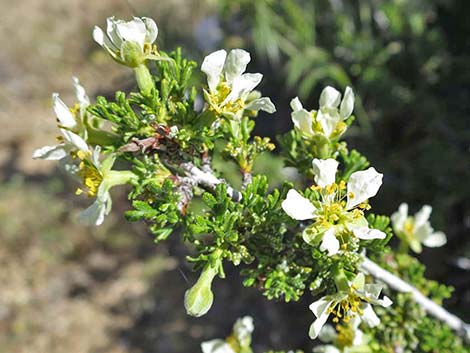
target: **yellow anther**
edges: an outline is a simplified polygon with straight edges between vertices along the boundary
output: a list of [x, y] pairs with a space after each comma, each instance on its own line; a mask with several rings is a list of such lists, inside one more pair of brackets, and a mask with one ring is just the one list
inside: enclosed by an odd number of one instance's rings
[[344, 180], [341, 180], [339, 184], [339, 186], [338, 184], [340, 190], [344, 190], [346, 188], [346, 184]]

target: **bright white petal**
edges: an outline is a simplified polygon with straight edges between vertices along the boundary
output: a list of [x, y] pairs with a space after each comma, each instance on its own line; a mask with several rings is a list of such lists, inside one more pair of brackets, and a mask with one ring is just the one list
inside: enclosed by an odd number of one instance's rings
[[417, 212], [414, 216], [414, 224], [415, 228], [418, 228], [427, 222], [428, 222], [430, 215], [432, 211], [432, 207], [428, 205], [424, 205], [421, 209], [421, 210]]
[[292, 189], [288, 191], [286, 198], [282, 203], [282, 207], [285, 212], [292, 218], [298, 220], [306, 220], [314, 218], [315, 213], [316, 209], [310, 201], [302, 196], [296, 191], [296, 190]]
[[317, 113], [317, 121], [321, 124], [325, 137], [330, 137], [336, 128], [337, 124], [342, 120], [336, 108], [321, 108]]
[[375, 327], [380, 324], [380, 320], [379, 318], [374, 311], [371, 305], [369, 304], [365, 304], [363, 308], [363, 313], [361, 317], [362, 321], [367, 325], [370, 327]]
[[249, 93], [261, 82], [263, 75], [259, 73], [253, 74], [244, 74], [235, 78], [232, 83], [232, 89], [230, 93], [226, 98], [222, 104], [225, 104], [231, 101], [234, 101], [241, 98]]
[[53, 104], [53, 108], [57, 118], [59, 121], [60, 125], [67, 128], [71, 128], [75, 127], [77, 123], [76, 122], [75, 118], [71, 112], [65, 104], [59, 97], [60, 96], [56, 93], [52, 93]]
[[385, 296], [384, 295], [383, 299], [379, 300], [379, 305], [380, 305], [386, 308], [392, 305], [393, 303], [393, 302], [389, 297]]
[[270, 98], [266, 97], [262, 97], [254, 100], [248, 104], [245, 108], [245, 109], [257, 111], [261, 110], [265, 111], [269, 113], [273, 113], [277, 110], [276, 109]]
[[313, 303], [308, 308], [313, 312], [317, 319], [313, 322], [310, 328], [309, 332], [310, 338], [314, 339], [317, 338], [322, 328], [325, 324], [328, 319], [329, 315], [328, 309], [333, 302], [333, 300], [327, 300], [321, 297], [321, 299]]
[[68, 130], [63, 129], [59, 129], [67, 142], [71, 144], [76, 148], [84, 152], [88, 152], [89, 150], [87, 143], [78, 135]]
[[101, 28], [100, 28], [97, 26], [95, 26], [92, 33], [93, 38], [97, 44], [98, 43], [100, 46], [104, 46], [104, 33]]
[[139, 44], [143, 48], [147, 34], [145, 23], [139, 18], [134, 17], [134, 19], [130, 21], [126, 22], [120, 22], [116, 23], [116, 31], [119, 36], [125, 41], [135, 42]]
[[98, 226], [102, 224], [105, 216], [107, 212], [107, 203], [97, 198], [93, 204], [89, 207], [80, 213], [79, 217], [79, 221], [87, 225], [93, 225]]
[[406, 203], [402, 203], [399, 207], [397, 212], [393, 213], [391, 216], [392, 225], [393, 225], [395, 231], [402, 231], [406, 220], [408, 217], [408, 206]]
[[335, 229], [331, 228], [325, 232], [322, 238], [322, 242], [320, 246], [320, 250], [322, 251], [326, 251], [328, 252], [328, 256], [331, 256], [337, 254], [339, 250], [340, 246], [340, 244], [338, 240], [335, 235], [334, 230]]
[[340, 115], [343, 120], [348, 118], [352, 113], [354, 106], [354, 99], [355, 101], [353, 90], [348, 86], [345, 91], [343, 99], [340, 106]]
[[423, 239], [423, 244], [428, 247], [439, 247], [445, 245], [447, 241], [446, 235], [442, 232], [434, 232]]
[[253, 318], [249, 316], [244, 317], [237, 320], [234, 326], [233, 331], [239, 342], [243, 344], [251, 339], [251, 335], [254, 330], [254, 327]]
[[425, 222], [425, 223], [418, 227], [414, 226], [413, 231], [413, 236], [412, 240], [414, 240], [420, 243], [424, 242], [425, 239], [431, 235], [434, 231], [429, 222]]
[[[106, 30], [109, 43], [111, 43], [112, 47], [109, 47], [115, 50], [119, 50], [121, 47], [123, 40], [117, 32], [117, 27], [118, 23], [124, 23], [124, 21], [120, 20], [115, 20], [114, 17], [108, 17], [107, 20], [107, 28]], [[106, 41], [106, 36], [105, 39], [105, 45], [107, 44]]]
[[226, 58], [224, 67], [225, 77], [226, 80], [229, 84], [233, 82], [235, 78], [241, 76], [243, 72], [245, 72], [247, 65], [251, 59], [250, 55], [247, 51], [240, 49], [232, 49]]
[[290, 105], [293, 111], [298, 111], [303, 109], [302, 103], [301, 103], [299, 98], [297, 97], [295, 97], [295, 98], [291, 100]]
[[73, 77], [73, 81], [75, 90], [75, 94], [78, 101], [82, 109], [87, 107], [90, 105], [90, 101], [88, 96], [84, 88], [80, 83], [78, 78], [74, 76]]
[[312, 127], [312, 118], [311, 113], [310, 113], [304, 109], [303, 109], [296, 111], [292, 112], [291, 117], [295, 127], [300, 130], [301, 133], [307, 136], [312, 136], [314, 133]]
[[321, 341], [326, 343], [334, 341], [338, 335], [336, 331], [333, 326], [329, 325], [325, 325], [320, 332], [320, 333], [318, 337]]
[[211, 92], [215, 91], [220, 81], [220, 76], [221, 76], [224, 65], [227, 55], [226, 51], [222, 49], [212, 53], [205, 57], [201, 66], [201, 71], [207, 75], [208, 85]]
[[361, 228], [357, 228], [353, 229], [353, 232], [356, 237], [360, 239], [366, 240], [377, 239], [383, 239], [386, 237], [386, 233], [383, 232], [377, 229], [370, 229], [367, 227], [359, 227]]
[[59, 160], [64, 158], [67, 156], [67, 152], [65, 149], [63, 144], [58, 144], [60, 145], [52, 146], [45, 146], [34, 151], [32, 157], [34, 159], [55, 160]]
[[215, 339], [210, 341], [204, 342], [201, 344], [201, 348], [203, 353], [235, 353], [232, 349], [230, 345], [225, 341], [220, 339]]
[[312, 162], [313, 171], [314, 175], [314, 179], [317, 185], [323, 188], [335, 182], [335, 178], [339, 163], [333, 159], [328, 159], [324, 160], [315, 158]]
[[326, 107], [331, 108], [337, 108], [340, 103], [341, 95], [339, 91], [338, 91], [334, 88], [330, 86], [326, 86], [323, 90], [320, 96], [319, 102], [320, 106], [320, 108]]
[[359, 171], [352, 174], [349, 179], [347, 188], [348, 196], [346, 207], [348, 210], [356, 206], [370, 198], [376, 195], [379, 189], [382, 184], [383, 174], [379, 173], [372, 167], [371, 167], [364, 171]]
[[158, 29], [157, 25], [153, 19], [146, 17], [142, 17], [142, 21], [144, 22], [146, 29], [146, 42], [151, 44], [157, 39], [158, 33]]

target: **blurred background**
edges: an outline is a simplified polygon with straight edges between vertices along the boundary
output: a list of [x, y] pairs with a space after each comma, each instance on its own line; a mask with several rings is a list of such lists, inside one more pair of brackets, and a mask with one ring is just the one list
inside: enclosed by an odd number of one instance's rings
[[121, 215], [129, 208], [124, 192], [115, 192], [113, 213], [100, 228], [84, 228], [75, 222], [76, 215], [89, 201], [74, 195], [76, 185], [51, 163], [30, 160], [33, 149], [51, 143], [57, 134], [50, 99], [52, 92], [59, 92], [66, 103], [74, 103], [71, 75], [77, 75], [91, 97], [133, 87], [131, 71], [114, 63], [90, 38], [93, 25], [105, 26], [106, 17], [148, 16], [156, 19], [160, 30], [158, 45], [166, 51], [181, 45], [186, 55], [200, 62], [208, 52], [220, 48], [244, 47], [253, 54], [247, 71], [264, 73], [261, 90], [275, 102], [278, 110], [275, 116], [259, 115], [257, 133], [274, 137], [292, 128], [288, 103], [297, 94], [309, 109], [316, 108], [320, 91], [327, 83], [341, 89], [351, 84], [358, 96], [355, 112], [357, 119], [346, 138], [350, 147], [358, 148], [385, 177], [381, 191], [374, 201], [375, 212], [389, 215], [405, 200], [415, 212], [425, 203], [433, 206], [432, 225], [448, 235], [448, 245], [438, 249], [425, 249], [420, 258], [428, 267], [427, 276], [457, 288], [445, 306], [469, 322], [470, 318], [470, 41], [469, 1], [463, 0], [168, 0], [56, 0], [25, 0], [14, 2], [0, 1], [0, 214], [0, 351], [17, 353], [146, 352], [198, 352], [201, 340], [227, 336], [236, 317], [249, 314], [255, 317], [255, 349], [310, 349], [312, 345], [305, 333], [313, 317], [304, 303], [268, 303], [258, 291], [242, 288], [236, 271], [227, 267], [228, 279], [215, 284], [215, 306], [204, 319], [187, 318], [183, 308], [183, 293], [197, 279], [184, 262], [185, 250], [174, 236], [168, 243], [155, 246], [143, 224], [127, 224]]

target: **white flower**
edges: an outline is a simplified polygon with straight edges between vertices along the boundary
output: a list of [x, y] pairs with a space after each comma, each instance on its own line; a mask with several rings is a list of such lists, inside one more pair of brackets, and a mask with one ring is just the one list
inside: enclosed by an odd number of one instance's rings
[[45, 146], [34, 151], [32, 159], [61, 160], [69, 156], [71, 151], [79, 151], [86, 152], [90, 151], [86, 142], [87, 133], [83, 123], [83, 119], [85, 115], [85, 111], [89, 104], [89, 100], [84, 89], [79, 83], [78, 79], [75, 76], [73, 79], [77, 97], [80, 107], [80, 114], [73, 114], [72, 112], [59, 97], [58, 93], [52, 93], [53, 107], [60, 131], [62, 135], [59, 139], [63, 140], [59, 144], [52, 146]]
[[201, 344], [201, 348], [203, 353], [236, 353], [226, 341], [221, 339], [216, 339], [204, 342]]
[[375, 196], [382, 183], [382, 175], [373, 168], [353, 173], [348, 181], [346, 194], [347, 202], [343, 201], [346, 185], [342, 182], [335, 184], [335, 175], [339, 164], [333, 159], [322, 160], [314, 159], [313, 163], [314, 178], [318, 186], [316, 189], [320, 192], [321, 200], [313, 203], [291, 188], [288, 193], [286, 198], [281, 205], [284, 211], [292, 218], [298, 220], [304, 220], [313, 219], [315, 222], [303, 232], [304, 241], [315, 246], [321, 238], [320, 251], [327, 251], [329, 256], [336, 254], [340, 251], [341, 245], [338, 238], [342, 233], [347, 232], [362, 240], [381, 239], [385, 238], [386, 234], [378, 229], [370, 229], [361, 209], [367, 207], [363, 203], [369, 198]]
[[122, 64], [133, 67], [137, 66], [142, 63], [147, 59], [156, 59], [152, 45], [155, 41], [158, 35], [158, 28], [154, 20], [146, 17], [139, 18], [135, 17], [130, 21], [117, 20], [113, 17], [108, 17], [106, 33], [100, 28], [96, 26], [93, 31], [93, 37], [96, 42], [106, 50], [113, 59]]
[[331, 86], [327, 86], [321, 93], [319, 101], [319, 110], [310, 112], [303, 108], [298, 96], [291, 101], [291, 107], [293, 111], [291, 115], [294, 125], [305, 137], [309, 138], [317, 135], [321, 135], [329, 139], [339, 137], [345, 131], [346, 127], [343, 121], [347, 119], [352, 113], [354, 105], [354, 94], [351, 88], [347, 87], [344, 94], [343, 100], [341, 102], [341, 94]]
[[445, 245], [447, 240], [446, 235], [442, 232], [435, 232], [431, 226], [429, 220], [430, 215], [432, 211], [432, 207], [427, 205], [423, 206], [420, 211], [413, 216], [408, 216], [408, 206], [406, 203], [402, 203], [399, 207], [398, 211], [391, 215], [391, 219], [394, 231], [400, 238], [408, 244], [414, 252], [419, 253], [422, 251], [422, 244], [428, 247], [439, 247]]
[[251, 344], [251, 336], [254, 329], [253, 318], [249, 316], [246, 316], [237, 320], [233, 327], [233, 332], [230, 337], [236, 340], [236, 342], [232, 342], [237, 348], [238, 346], [240, 350], [235, 351], [232, 347], [228, 342], [228, 340], [216, 339], [204, 342], [201, 344], [202, 352], [205, 353], [228, 353], [247, 352], [251, 352], [250, 346]]
[[341, 317], [346, 324], [352, 319], [358, 316], [364, 323], [371, 327], [376, 326], [381, 322], [373, 310], [371, 304], [387, 307], [391, 305], [392, 301], [386, 296], [382, 299], [378, 299], [383, 286], [376, 284], [365, 284], [365, 276], [360, 272], [350, 284], [349, 290], [339, 291], [334, 294], [325, 296], [311, 304], [309, 308], [314, 314], [316, 319], [311, 325], [309, 334], [312, 339], [317, 338], [322, 328], [325, 324], [332, 313], [335, 317], [333, 322], [338, 322]]
[[251, 343], [251, 336], [254, 330], [253, 318], [249, 316], [247, 316], [238, 319], [235, 324], [233, 328], [233, 332], [238, 341], [242, 347], [249, 347]]
[[77, 189], [77, 195], [85, 192], [90, 197], [97, 197], [91, 206], [80, 213], [79, 221], [88, 225], [93, 225], [98, 226], [102, 224], [106, 215], [108, 215], [112, 206], [112, 200], [109, 191], [113, 186], [126, 184], [136, 177], [131, 171], [117, 171], [111, 170], [115, 160], [115, 155], [110, 155], [101, 162], [100, 157], [101, 148], [97, 145], [92, 153], [79, 153], [77, 154], [80, 161], [76, 175], [81, 178], [83, 182], [84, 189]]
[[257, 98], [250, 100], [250, 94], [253, 90], [262, 80], [262, 74], [258, 73], [253, 74], [249, 73], [244, 73], [251, 58], [249, 53], [241, 49], [232, 49], [229, 54], [224, 50], [219, 50], [206, 56], [202, 64], [201, 69], [207, 76], [208, 86], [208, 91], [204, 91], [205, 97], [210, 109], [226, 117], [240, 119], [244, 110], [249, 110], [256, 111], [263, 110], [269, 113], [275, 113], [275, 107], [269, 98], [265, 97]]
[[330, 344], [318, 346], [314, 348], [313, 352], [318, 353], [352, 353], [356, 352], [367, 353], [372, 352], [368, 345], [370, 337], [366, 335], [358, 328], [361, 321], [358, 317], [354, 317], [347, 325], [337, 325], [338, 332], [330, 325], [323, 326], [318, 337], [322, 342], [333, 344]]

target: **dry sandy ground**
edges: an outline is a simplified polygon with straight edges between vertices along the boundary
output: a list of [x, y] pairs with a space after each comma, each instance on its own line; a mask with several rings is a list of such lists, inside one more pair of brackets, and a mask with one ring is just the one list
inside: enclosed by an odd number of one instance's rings
[[[91, 30], [95, 24], [104, 26], [106, 17], [112, 15], [127, 18], [135, 14], [165, 19], [168, 29], [177, 33], [190, 33], [204, 7], [201, 1], [189, 0], [152, 1], [148, 0], [101, 0], [97, 1], [75, 0], [26, 0], [14, 1], [0, 0], [0, 191], [0, 343], [0, 352], [21, 353], [62, 353], [109, 352], [118, 353], [143, 351], [120, 338], [119, 332], [126, 330], [154, 299], [149, 291], [161, 274], [170, 271], [184, 284], [176, 298], [181, 301], [185, 285], [176, 269], [176, 260], [166, 254], [163, 246], [157, 249], [142, 227], [124, 226], [119, 217], [126, 205], [99, 230], [85, 229], [73, 222], [78, 210], [87, 203], [73, 197], [73, 189], [55, 169], [53, 163], [31, 161], [33, 148], [52, 143], [57, 132], [51, 106], [51, 92], [59, 92], [66, 103], [73, 104], [72, 74], [78, 76], [90, 94], [109, 91], [129, 79], [129, 71], [111, 61], [91, 39]], [[176, 320], [168, 330], [184, 332], [187, 328]], [[165, 329], [158, 334], [169, 334]]]

